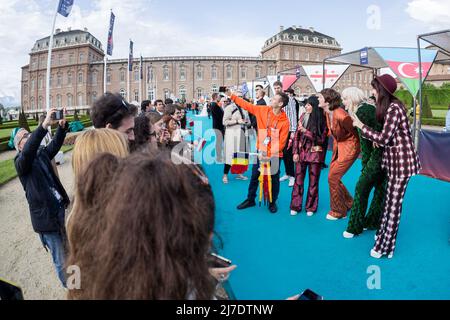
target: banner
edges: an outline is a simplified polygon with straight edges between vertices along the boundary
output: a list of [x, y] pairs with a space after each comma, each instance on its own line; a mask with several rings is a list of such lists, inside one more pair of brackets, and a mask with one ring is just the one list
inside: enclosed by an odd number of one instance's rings
[[[326, 65], [325, 70], [325, 88], [332, 88], [340, 78], [347, 70], [350, 66], [346, 64], [344, 65]], [[305, 71], [308, 78], [311, 82], [315, 88], [316, 92], [320, 92], [323, 88], [323, 64], [319, 65], [304, 65], [303, 68]]]
[[129, 68], [129, 72], [133, 71], [132, 70], [133, 60], [133, 45], [134, 45], [133, 41], [130, 40], [129, 57], [129, 62], [128, 60]]
[[[381, 58], [388, 64], [392, 71], [396, 74], [398, 78], [405, 86], [414, 98], [417, 94], [420, 86], [420, 76], [417, 49], [413, 48], [375, 48], [376, 51]], [[422, 81], [424, 81], [436, 57], [438, 50], [421, 49], [422, 71]]]
[[113, 52], [113, 33], [115, 20], [115, 16], [111, 10], [110, 24], [108, 33], [107, 50], [107, 55], [112, 56]]
[[287, 90], [288, 89], [296, 82], [298, 78], [297, 75], [282, 75], [281, 77], [281, 81], [283, 85], [283, 91]]
[[420, 138], [418, 154], [422, 167], [421, 174], [446, 181], [450, 182], [450, 167], [448, 164], [448, 159], [450, 159], [450, 133], [438, 132], [424, 130], [420, 130]]
[[61, 0], [59, 1], [58, 12], [59, 14], [65, 17], [68, 17], [72, 9], [72, 8], [74, 1], [75, 0]]

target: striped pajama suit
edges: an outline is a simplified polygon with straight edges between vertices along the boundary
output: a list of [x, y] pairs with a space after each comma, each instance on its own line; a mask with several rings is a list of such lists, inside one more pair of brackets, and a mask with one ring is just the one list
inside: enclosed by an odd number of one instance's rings
[[361, 131], [362, 136], [384, 147], [382, 162], [382, 168], [387, 171], [388, 181], [385, 203], [380, 227], [377, 233], [377, 238], [374, 248], [375, 252], [385, 255], [393, 254], [396, 246], [396, 241], [402, 210], [403, 201], [407, 186], [411, 176], [418, 174], [420, 170], [420, 162], [415, 151], [405, 107], [397, 102], [393, 102], [388, 109], [385, 116], [382, 132], [377, 132], [370, 128], [364, 125]]

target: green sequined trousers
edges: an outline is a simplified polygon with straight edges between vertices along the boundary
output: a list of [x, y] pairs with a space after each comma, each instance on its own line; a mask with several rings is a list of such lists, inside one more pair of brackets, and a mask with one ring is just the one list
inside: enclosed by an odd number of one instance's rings
[[[378, 230], [381, 220], [381, 215], [383, 211], [386, 192], [387, 179], [386, 174], [381, 167], [383, 148], [374, 148], [372, 142], [362, 137], [358, 129], [360, 139], [362, 158], [362, 172], [356, 186], [353, 205], [351, 211], [347, 232], [357, 235], [362, 233], [364, 228], [371, 230]], [[358, 110], [356, 114], [361, 121], [368, 126], [378, 131], [382, 131], [382, 125], [377, 122], [375, 112], [375, 107], [368, 104], [364, 104]], [[372, 189], [374, 189], [374, 193], [370, 207], [367, 213], [369, 199]]]

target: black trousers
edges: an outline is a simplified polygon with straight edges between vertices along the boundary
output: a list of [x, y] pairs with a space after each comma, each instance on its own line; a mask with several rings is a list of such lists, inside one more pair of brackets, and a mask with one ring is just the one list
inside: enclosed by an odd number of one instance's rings
[[[279, 180], [281, 159], [279, 158], [272, 158], [274, 159], [271, 163], [271, 169], [274, 171], [271, 177], [272, 179], [272, 202], [274, 203], [277, 201], [280, 189], [280, 184]], [[258, 158], [257, 163], [252, 165], [252, 174], [248, 191], [248, 197], [247, 195], [248, 200], [255, 200], [257, 192], [259, 185], [259, 180], [260, 172], [259, 170], [260, 166], [260, 162]], [[279, 162], [276, 165], [275, 162]]]
[[225, 175], [229, 174], [231, 167], [231, 165], [225, 164], [224, 167], [224, 174], [227, 174]]
[[295, 177], [295, 169], [293, 160], [293, 156], [292, 151], [293, 147], [289, 148], [289, 150], [287, 149], [288, 147], [288, 143], [286, 143], [286, 145], [283, 151], [283, 163], [284, 161], [286, 175], [287, 175], [291, 177]]

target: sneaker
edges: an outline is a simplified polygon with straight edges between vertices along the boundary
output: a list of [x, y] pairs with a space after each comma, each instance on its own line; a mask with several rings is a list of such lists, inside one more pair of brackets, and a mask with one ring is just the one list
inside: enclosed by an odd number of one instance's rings
[[288, 180], [290, 177], [287, 175], [282, 176], [279, 180], [281, 182]]
[[240, 204], [237, 208], [239, 210], [241, 210], [256, 206], [256, 204], [254, 200], [252, 200], [246, 199], [245, 201]]
[[314, 215], [314, 212], [307, 212], [307, 216], [310, 217]]
[[392, 253], [391, 252], [388, 256], [388, 259], [392, 259], [394, 254]]
[[376, 252], [373, 248], [370, 253], [370, 256], [374, 258], [379, 259], [383, 256], [381, 255], [383, 254]]
[[229, 180], [228, 182], [228, 177], [225, 175], [224, 175], [222, 180], [224, 184], [228, 184]]
[[374, 237], [375, 242], [376, 241], [377, 241], [378, 238], [376, 234]]
[[354, 237], [354, 234], [350, 233], [346, 231], [343, 232], [343, 237], [347, 239], [350, 239]]
[[295, 178], [294, 177], [290, 177], [289, 180], [289, 187], [293, 187], [295, 183]]
[[326, 219], [328, 220], [335, 221], [339, 219], [329, 214], [327, 214]]
[[275, 214], [278, 210], [278, 208], [275, 202], [273, 202], [269, 204], [269, 211], [273, 214]]
[[245, 181], [249, 179], [245, 176], [241, 174], [237, 175], [236, 179], [238, 180], [242, 180]]
[[294, 210], [291, 210], [290, 213], [291, 216], [295, 216], [298, 215], [298, 212]]

